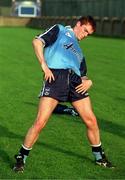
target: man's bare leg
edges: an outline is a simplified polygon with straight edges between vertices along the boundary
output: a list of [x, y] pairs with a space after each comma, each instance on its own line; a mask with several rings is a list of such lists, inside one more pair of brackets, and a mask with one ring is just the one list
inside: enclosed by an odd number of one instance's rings
[[33, 125], [28, 131], [24, 140], [24, 142], [18, 154], [16, 156], [15, 154], [16, 162], [13, 169], [16, 172], [22, 172], [24, 171], [24, 167], [26, 159], [29, 154], [29, 153], [32, 148], [32, 147], [38, 138], [41, 131], [43, 129], [52, 113], [55, 107], [57, 106], [58, 102], [58, 101], [52, 98], [48, 97], [42, 97], [40, 100], [38, 111], [38, 113], [35, 121]]
[[40, 100], [38, 112], [37, 117], [32, 127], [29, 129], [24, 141], [24, 146], [27, 148], [31, 148], [38, 138], [39, 134], [46, 124], [53, 111], [57, 105], [58, 103], [58, 101], [52, 98], [48, 97], [42, 97]]
[[114, 168], [114, 167], [107, 159], [103, 150], [102, 149], [100, 140], [100, 136], [99, 129], [96, 118], [93, 112], [90, 99], [91, 98], [87, 97], [86, 98], [73, 102], [72, 104], [78, 112], [81, 118], [85, 124], [87, 128], [87, 136], [90, 143], [92, 147], [92, 151], [95, 158], [95, 160], [96, 164], [101, 166], [110, 168]]
[[90, 103], [90, 98], [88, 97], [85, 98], [74, 102], [72, 104], [75, 108], [79, 114], [81, 118], [85, 124], [87, 128], [87, 136], [89, 141], [92, 145], [96, 145], [100, 143], [100, 137], [99, 130], [96, 118], [92, 110], [91, 101]]

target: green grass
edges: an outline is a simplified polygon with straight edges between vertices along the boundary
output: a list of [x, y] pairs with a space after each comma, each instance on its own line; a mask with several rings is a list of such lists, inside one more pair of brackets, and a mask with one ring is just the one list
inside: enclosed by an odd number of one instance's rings
[[90, 37], [81, 42], [81, 46], [85, 51], [88, 67], [88, 74], [94, 83], [90, 93], [95, 114], [97, 116], [101, 131], [102, 141], [109, 158], [117, 167], [116, 169], [112, 170], [98, 167], [94, 165], [90, 147], [86, 137], [85, 127], [79, 117], [74, 117], [63, 115], [53, 115], [50, 119], [47, 125], [42, 132], [38, 141], [31, 152], [30, 156], [27, 160], [26, 169], [23, 174], [16, 174], [12, 172], [11, 168], [14, 162], [14, 158], [13, 157], [20, 147], [27, 130], [32, 124], [35, 118], [37, 111], [38, 100], [37, 96], [40, 90], [42, 83], [42, 73], [33, 51], [31, 43], [34, 36], [40, 32], [41, 30], [25, 28], [0, 28], [0, 179], [80, 179], [125, 179], [125, 107], [125, 78], [124, 74], [125, 64], [125, 41], [122, 39], [118, 39], [95, 37]]

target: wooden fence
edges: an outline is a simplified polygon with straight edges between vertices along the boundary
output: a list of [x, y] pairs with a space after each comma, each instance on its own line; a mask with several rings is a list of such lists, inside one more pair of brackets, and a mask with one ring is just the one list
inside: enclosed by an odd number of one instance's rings
[[[11, 17], [2, 17], [1, 15], [0, 20], [0, 26], [25, 26], [34, 28], [38, 28], [45, 29], [55, 24], [71, 25], [73, 26], [75, 23], [77, 19], [77, 17], [76, 16], [72, 17], [66, 17], [62, 16], [60, 17], [44, 16], [40, 18], [29, 18]], [[93, 18], [96, 20], [97, 26], [96, 35], [106, 36], [115, 37], [125, 37], [125, 18], [119, 18], [115, 17], [111, 18], [105, 17], [101, 18], [96, 16], [96, 17]]]

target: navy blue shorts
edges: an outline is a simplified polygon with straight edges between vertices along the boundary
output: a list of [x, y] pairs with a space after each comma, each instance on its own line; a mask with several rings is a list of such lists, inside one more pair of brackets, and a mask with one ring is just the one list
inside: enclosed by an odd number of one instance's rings
[[44, 85], [40, 93], [39, 97], [51, 97], [61, 102], [67, 102], [65, 101], [72, 102], [73, 102], [84, 98], [89, 96], [88, 92], [83, 93], [85, 94], [78, 93], [76, 92], [75, 87], [82, 83], [81, 78], [80, 76], [79, 76], [71, 70], [69, 69], [51, 69], [55, 78], [55, 81], [53, 81], [50, 83], [47, 81], [45, 81]]

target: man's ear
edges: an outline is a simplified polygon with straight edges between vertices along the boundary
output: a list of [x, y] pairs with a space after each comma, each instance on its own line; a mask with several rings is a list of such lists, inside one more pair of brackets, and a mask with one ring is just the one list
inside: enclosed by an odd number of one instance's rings
[[79, 27], [81, 26], [81, 22], [79, 20], [76, 25]]

